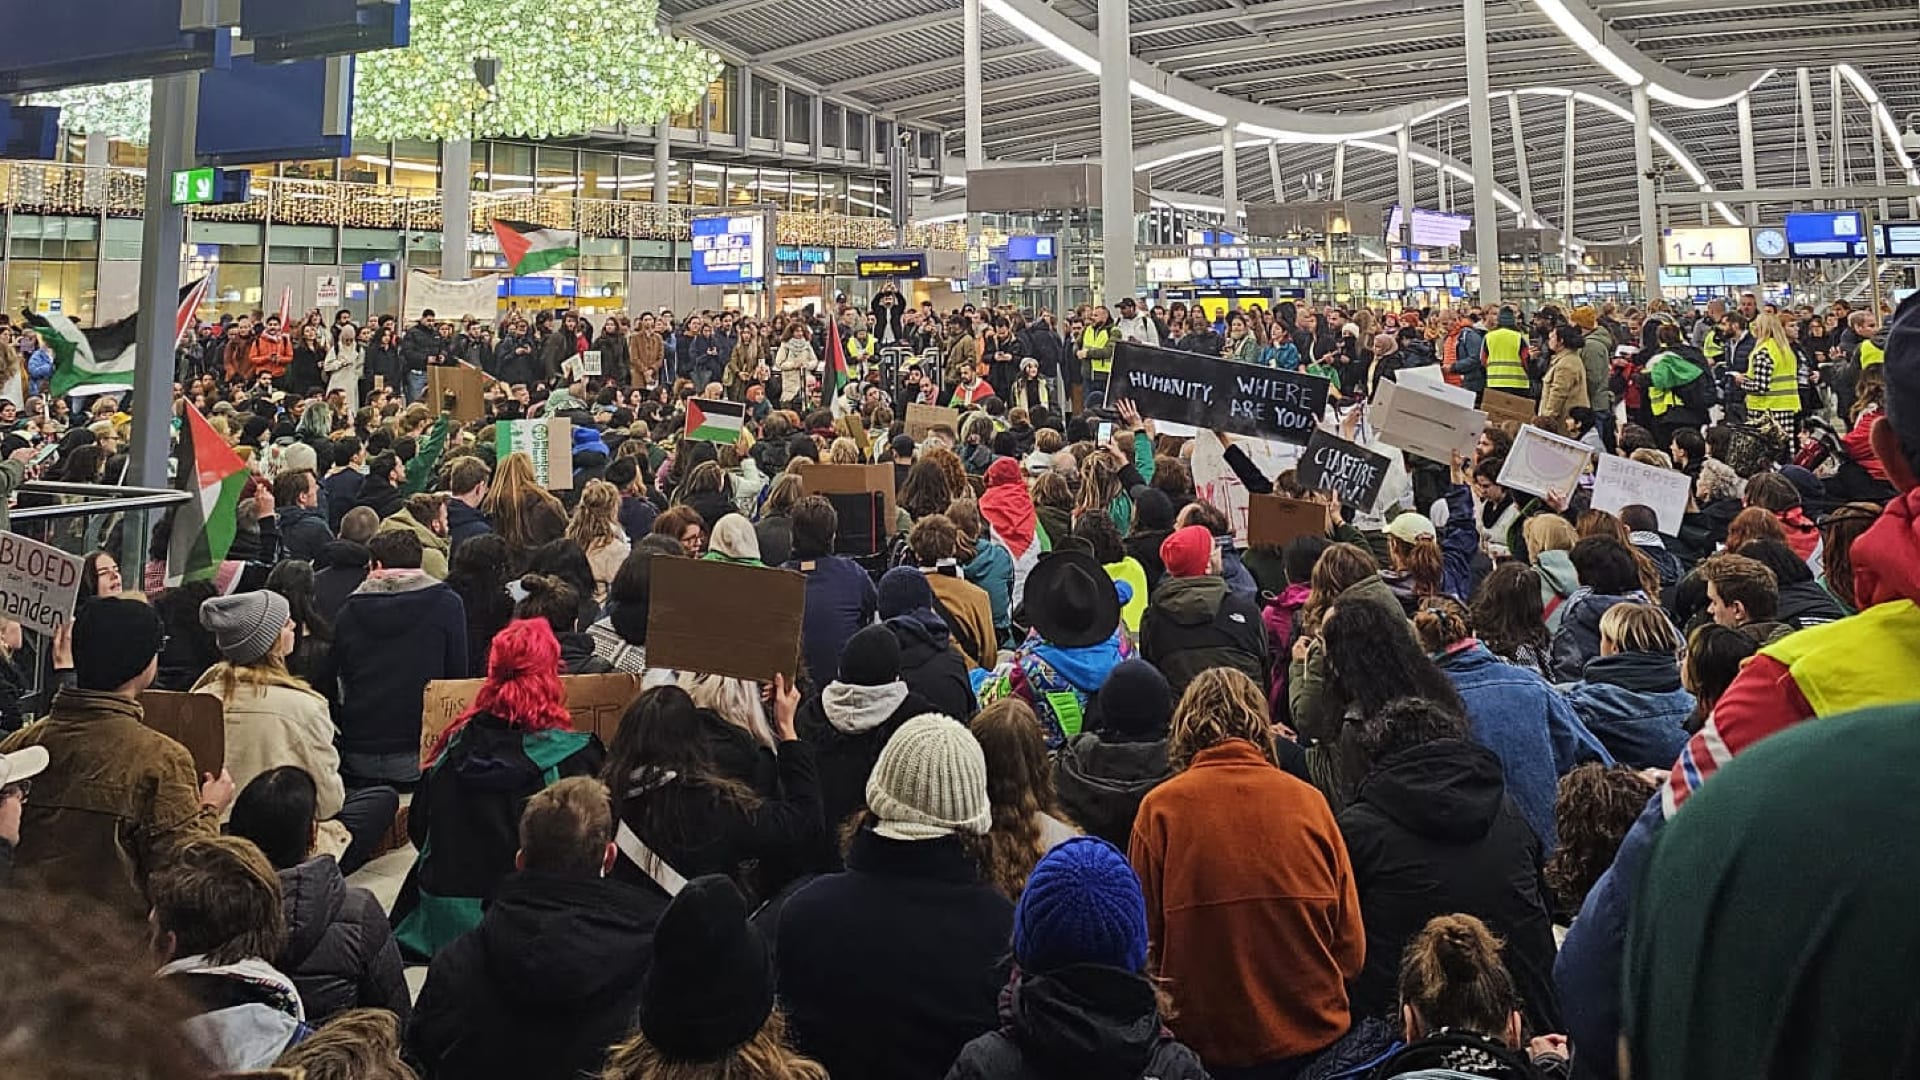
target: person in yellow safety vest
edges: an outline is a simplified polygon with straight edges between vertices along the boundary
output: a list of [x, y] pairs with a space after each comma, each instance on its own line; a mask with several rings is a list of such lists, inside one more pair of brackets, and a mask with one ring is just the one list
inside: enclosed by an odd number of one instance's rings
[[1483, 348], [1487, 388], [1530, 397], [1531, 384], [1522, 358], [1525, 338], [1517, 329], [1517, 313], [1511, 307], [1502, 307], [1498, 314], [1496, 328], [1486, 333]]
[[1848, 319], [1847, 328], [1857, 341], [1855, 356], [1859, 368], [1863, 371], [1868, 367], [1882, 363], [1884, 358], [1884, 348], [1874, 342], [1875, 332], [1875, 321], [1871, 312], [1861, 311], [1852, 313]]
[[1798, 420], [1801, 404], [1798, 386], [1798, 360], [1779, 317], [1769, 312], [1758, 316], [1752, 327], [1755, 344], [1750, 354], [1748, 371], [1733, 373], [1733, 378], [1746, 392], [1746, 405], [1750, 415], [1765, 413], [1773, 417], [1788, 437], [1790, 446], [1798, 446]]
[[[1115, 337], [1110, 311], [1103, 305], [1097, 305], [1093, 309], [1089, 323], [1082, 332], [1076, 355], [1086, 366], [1086, 388], [1105, 395], [1110, 375]], [[1074, 411], [1080, 411], [1084, 398], [1073, 401]]]
[[850, 376], [855, 382], [863, 378], [868, 364], [872, 361], [878, 346], [869, 328], [863, 326], [854, 331], [847, 339], [844, 345]]

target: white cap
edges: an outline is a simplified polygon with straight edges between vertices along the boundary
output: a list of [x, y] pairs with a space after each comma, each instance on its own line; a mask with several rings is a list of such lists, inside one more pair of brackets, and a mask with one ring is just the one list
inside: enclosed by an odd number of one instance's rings
[[48, 752], [43, 746], [31, 745], [7, 754], [0, 754], [0, 788], [37, 775], [49, 765], [50, 757]]

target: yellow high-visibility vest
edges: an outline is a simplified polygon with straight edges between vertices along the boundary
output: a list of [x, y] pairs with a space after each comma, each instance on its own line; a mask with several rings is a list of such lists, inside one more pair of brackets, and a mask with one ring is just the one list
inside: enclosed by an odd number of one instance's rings
[[[1772, 358], [1771, 376], [1765, 388], [1749, 389], [1745, 400], [1750, 411], [1797, 412], [1801, 407], [1797, 379], [1797, 361], [1791, 351], [1781, 348], [1776, 341], [1768, 340], [1755, 345], [1754, 353], [1765, 352]], [[1749, 372], [1753, 368], [1750, 359]]]
[[1859, 343], [1857, 355], [1862, 370], [1882, 363], [1884, 359], [1884, 350], [1871, 340], [1863, 340]]
[[1525, 393], [1530, 390], [1530, 382], [1522, 360], [1523, 336], [1515, 329], [1500, 327], [1487, 333], [1485, 339], [1487, 382], [1488, 388]]
[[[1100, 328], [1089, 326], [1082, 331], [1081, 348], [1091, 352], [1096, 350], [1110, 350], [1111, 336], [1110, 328]], [[1095, 375], [1104, 376], [1110, 374], [1111, 364], [1111, 352], [1104, 357], [1090, 357], [1090, 370]]]

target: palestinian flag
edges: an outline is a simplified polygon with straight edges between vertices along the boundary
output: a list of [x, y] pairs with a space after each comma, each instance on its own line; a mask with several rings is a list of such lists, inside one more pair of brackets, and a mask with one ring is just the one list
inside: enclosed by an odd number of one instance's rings
[[502, 219], [492, 219], [490, 223], [507, 261], [510, 273], [517, 275], [535, 274], [579, 255], [578, 232], [546, 228], [532, 223]]
[[[53, 396], [86, 395], [132, 390], [135, 384], [134, 368], [136, 355], [137, 312], [104, 327], [82, 330], [63, 314], [56, 312], [43, 315], [24, 311], [25, 321], [39, 332], [55, 361], [49, 391]], [[205, 294], [208, 280], [204, 277], [182, 287], [173, 340], [176, 345]]]
[[838, 320], [830, 318], [828, 322], [827, 355], [828, 378], [823, 403], [829, 406], [836, 400], [841, 391], [851, 380], [845, 350], [838, 331]]
[[687, 440], [727, 444], [736, 442], [745, 425], [745, 404], [721, 400], [692, 398], [688, 400], [683, 438]]
[[176, 487], [192, 497], [175, 509], [169, 540], [165, 584], [170, 587], [189, 581], [210, 580], [216, 575], [232, 544], [237, 528], [237, 506], [248, 476], [245, 464], [192, 404], [184, 404], [184, 423], [176, 449], [177, 464]]

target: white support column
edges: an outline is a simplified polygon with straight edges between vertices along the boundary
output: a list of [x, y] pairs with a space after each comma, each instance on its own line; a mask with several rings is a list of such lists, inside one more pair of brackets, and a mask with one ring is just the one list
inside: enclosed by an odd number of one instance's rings
[[1846, 136], [1843, 97], [1842, 77], [1837, 66], [1830, 67], [1830, 109], [1829, 118], [1831, 134], [1832, 160], [1831, 174], [1834, 187], [1848, 186]]
[[1266, 149], [1272, 194], [1272, 202], [1279, 204], [1284, 202], [1284, 183], [1281, 167], [1277, 142], [1268, 142]]
[[1224, 228], [1229, 232], [1238, 234], [1240, 230], [1238, 210], [1239, 206], [1237, 164], [1237, 152], [1234, 127], [1230, 123], [1222, 127], [1221, 161], [1222, 165], [1222, 195]]
[[657, 125], [654, 157], [653, 200], [657, 206], [665, 206], [669, 204], [671, 167], [671, 136], [670, 119], [664, 118]]
[[1344, 197], [1344, 177], [1347, 153], [1347, 147], [1345, 143], [1335, 144], [1333, 160], [1331, 193], [1330, 198], [1334, 201], [1341, 201]]
[[1103, 299], [1110, 304], [1133, 293], [1136, 285], [1133, 184], [1134, 161], [1129, 80], [1129, 0], [1098, 0], [1100, 61], [1100, 120], [1102, 147], [1102, 176], [1101, 199], [1103, 247], [1102, 273]]
[[441, 279], [448, 281], [462, 281], [468, 277], [469, 265], [468, 238], [471, 231], [471, 163], [472, 143], [467, 140], [444, 140], [441, 146], [441, 187], [443, 230], [441, 249]]
[[1818, 188], [1823, 186], [1819, 151], [1817, 143], [1817, 124], [1809, 70], [1803, 67], [1796, 70], [1798, 95], [1801, 109], [1801, 129], [1808, 169], [1808, 188]]
[[1493, 147], [1486, 12], [1486, 0], [1465, 0], [1465, 53], [1468, 83], [1470, 143], [1474, 181], [1474, 222], [1480, 281], [1480, 302], [1484, 305], [1497, 305], [1501, 298], [1498, 213], [1494, 192], [1497, 183]]
[[[1887, 147], [1885, 139], [1877, 131], [1870, 139], [1873, 151], [1875, 185], [1884, 188], [1887, 183]], [[1887, 221], [1890, 215], [1890, 201], [1886, 198], [1880, 198], [1877, 208], [1879, 219], [1883, 222]]]
[[1632, 101], [1634, 124], [1634, 152], [1642, 265], [1648, 300], [1659, 295], [1659, 270], [1662, 253], [1661, 235], [1658, 228], [1651, 133], [1650, 101], [1645, 83], [1632, 88]]
[[1565, 101], [1562, 153], [1561, 205], [1562, 209], [1562, 251], [1570, 254], [1575, 224], [1575, 172], [1574, 168], [1576, 107], [1575, 99], [1570, 96]]
[[1524, 138], [1519, 94], [1509, 94], [1507, 100], [1512, 148], [1518, 172], [1522, 210], [1520, 225], [1525, 228], [1533, 224], [1534, 212], [1533, 194]]
[[985, 163], [982, 120], [983, 100], [981, 44], [981, 0], [963, 0], [963, 73], [965, 157], [968, 170], [983, 168]]
[[153, 78], [140, 269], [140, 301], [136, 322], [136, 348], [141, 355], [164, 358], [164, 362], [136, 364], [132, 412], [134, 417], [126, 483], [149, 488], [168, 488], [173, 363], [185, 225], [182, 209], [171, 205], [171, 174], [193, 166], [199, 80], [194, 74], [178, 74]]
[[[1757, 188], [1757, 163], [1750, 97], [1743, 96], [1736, 101], [1736, 110], [1742, 182], [1742, 186], [1750, 190]], [[1746, 221], [1749, 226], [1758, 226], [1759, 206], [1758, 202], [1748, 202], [1746, 213]]]
[[1397, 188], [1396, 201], [1401, 209], [1402, 219], [1400, 234], [1396, 239], [1395, 246], [1402, 249], [1412, 248], [1412, 214], [1414, 206], [1414, 195], [1411, 150], [1411, 132], [1409, 126], [1403, 126], [1396, 131], [1397, 160]]

